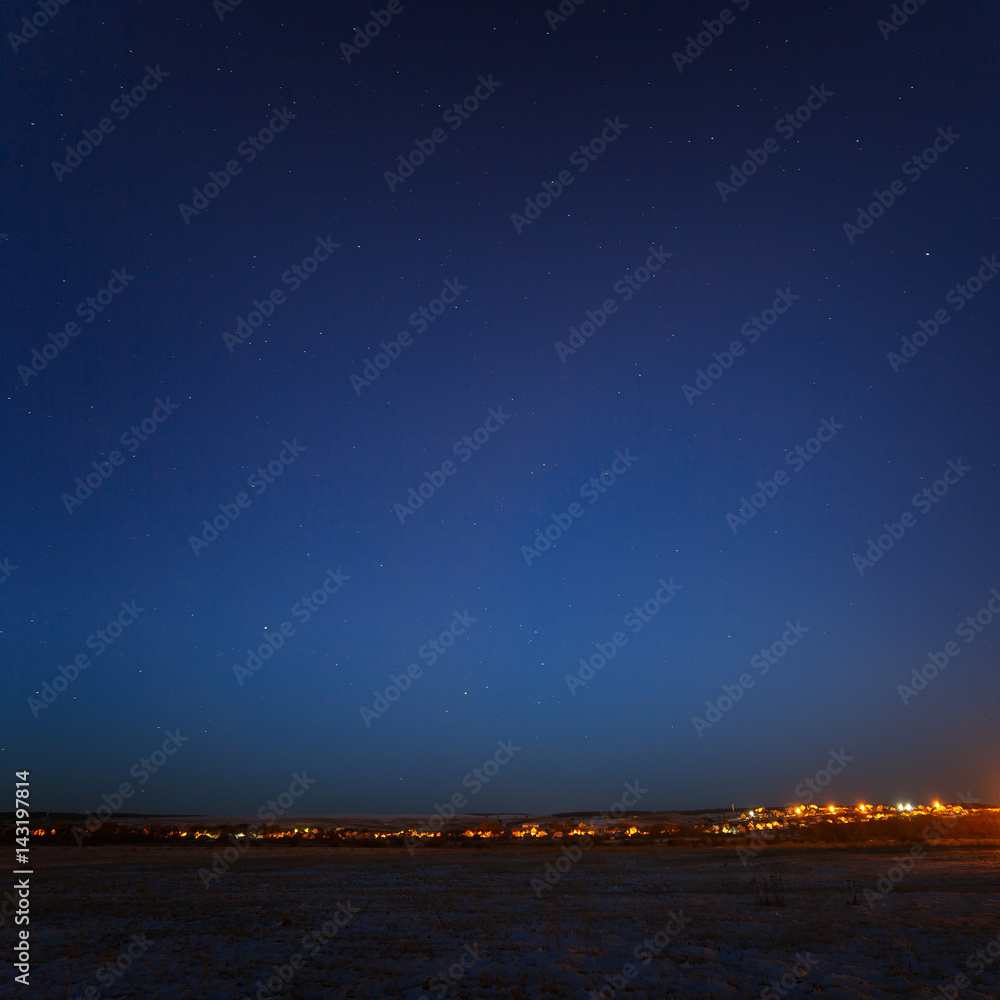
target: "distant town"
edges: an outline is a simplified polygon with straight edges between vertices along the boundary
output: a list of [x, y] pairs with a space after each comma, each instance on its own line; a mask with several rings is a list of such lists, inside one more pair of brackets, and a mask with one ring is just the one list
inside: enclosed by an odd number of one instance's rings
[[[549, 815], [505, 814], [280, 817], [268, 812], [266, 820], [255, 817], [156, 816], [118, 813], [102, 817], [103, 809], [91, 814], [51, 813], [36, 816], [31, 834], [39, 845], [76, 845], [131, 842], [208, 843], [224, 839], [319, 843], [328, 845], [401, 847], [472, 846], [479, 842], [540, 845], [585, 837], [600, 843], [642, 843], [697, 847], [749, 842], [801, 844], [923, 840], [930, 843], [962, 839], [1000, 839], [1000, 808], [978, 803], [933, 803], [929, 805], [911, 804], [806, 805], [683, 812], [574, 813]], [[13, 814], [0, 814], [0, 841], [11, 842], [14, 836]]]

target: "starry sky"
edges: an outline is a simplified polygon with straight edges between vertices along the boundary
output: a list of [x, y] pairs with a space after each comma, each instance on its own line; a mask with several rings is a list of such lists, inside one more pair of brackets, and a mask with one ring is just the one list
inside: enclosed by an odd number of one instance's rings
[[304, 771], [315, 781], [293, 806], [300, 814], [427, 813], [459, 792], [470, 812], [606, 809], [636, 780], [643, 810], [785, 803], [837, 753], [846, 759], [819, 801], [995, 800], [1000, 622], [996, 381], [998, 373], [997, 11], [985, 3], [833, 4], [629, 5], [297, 3], [66, 4], [51, 15], [27, 0], [5, 13], [2, 289], [5, 324], [5, 450], [0, 541], [0, 761], [31, 772], [34, 808], [87, 811], [129, 782], [129, 811], [250, 815]]

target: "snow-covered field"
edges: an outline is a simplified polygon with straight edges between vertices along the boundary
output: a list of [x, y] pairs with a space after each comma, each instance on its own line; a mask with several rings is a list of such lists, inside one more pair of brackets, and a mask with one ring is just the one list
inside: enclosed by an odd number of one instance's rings
[[[677, 851], [665, 848], [596, 848], [548, 870], [563, 854], [553, 849], [417, 851], [287, 848], [258, 844], [206, 888], [197, 871], [210, 861], [209, 852], [192, 847], [140, 846], [36, 849], [32, 913], [33, 973], [24, 997], [49, 998], [291, 998], [550, 997], [625, 997], [631, 1000], [710, 997], [932, 998], [947, 983], [952, 997], [1000, 997], [1000, 940], [1000, 851], [951, 847], [919, 856], [874, 906], [847, 902], [861, 886], [873, 890], [905, 850], [882, 853], [829, 850], [766, 851], [745, 868], [732, 850]], [[963, 971], [970, 984], [954, 986]]]

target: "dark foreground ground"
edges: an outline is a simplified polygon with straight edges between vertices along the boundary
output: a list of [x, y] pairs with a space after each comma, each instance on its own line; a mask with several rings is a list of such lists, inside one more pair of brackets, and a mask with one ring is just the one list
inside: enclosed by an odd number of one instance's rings
[[[255, 844], [211, 881], [198, 870], [211, 868], [211, 850], [165, 846], [99, 846], [33, 849], [31, 986], [0, 983], [0, 996], [59, 998], [298, 998], [584, 998], [595, 992], [634, 1000], [711, 997], [931, 998], [940, 997], [1000, 997], [1000, 852], [994, 847], [926, 847], [914, 857], [908, 845], [883, 850], [766, 849], [744, 867], [732, 849], [594, 848], [573, 862], [555, 848], [476, 851], [372, 851]], [[7, 917], [2, 936], [10, 942], [11, 924]]]

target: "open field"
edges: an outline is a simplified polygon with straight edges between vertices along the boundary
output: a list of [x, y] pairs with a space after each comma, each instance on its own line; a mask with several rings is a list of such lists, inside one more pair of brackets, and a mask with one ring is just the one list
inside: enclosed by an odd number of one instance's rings
[[[572, 861], [556, 848], [402, 851], [259, 844], [208, 883], [197, 873], [210, 865], [211, 852], [199, 846], [97, 845], [87, 848], [34, 848], [32, 995], [37, 997], [260, 998], [417, 997], [586, 997], [592, 991], [639, 1000], [669, 997], [741, 998], [786, 996], [931, 998], [964, 971], [971, 980], [953, 996], [999, 997], [1000, 938], [1000, 851], [995, 847], [928, 847], [914, 858], [907, 844], [885, 849], [766, 849], [744, 867], [733, 849], [679, 850], [650, 846], [596, 847]], [[880, 877], [892, 891], [875, 896]]]

